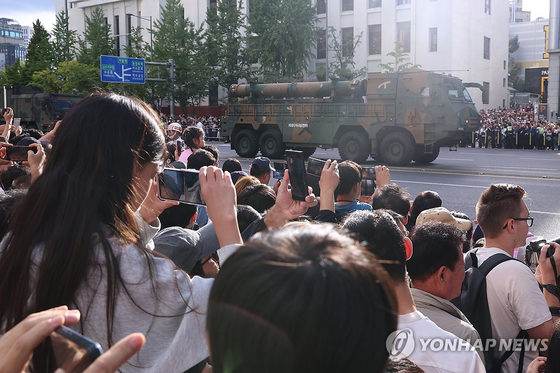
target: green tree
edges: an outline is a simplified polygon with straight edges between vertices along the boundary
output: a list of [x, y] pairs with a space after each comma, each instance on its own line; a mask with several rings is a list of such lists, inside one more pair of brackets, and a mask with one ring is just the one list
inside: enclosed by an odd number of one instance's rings
[[508, 76], [509, 78], [508, 85], [520, 92], [524, 92], [529, 90], [529, 85], [524, 79], [520, 77], [522, 66], [518, 63], [515, 60], [511, 55], [518, 50], [520, 46], [519, 42], [518, 35], [516, 35], [509, 39], [508, 55], [509, 59], [508, 64]]
[[25, 85], [27, 84], [24, 77], [24, 64], [17, 58], [15, 63], [10, 66], [5, 66], [4, 70], [0, 71], [0, 85]]
[[[155, 21], [154, 30], [154, 59], [160, 61], [175, 60], [175, 84], [173, 85], [169, 82], [156, 84], [154, 94], [160, 102], [164, 98], [168, 99], [171, 93], [185, 112], [188, 105], [196, 105], [206, 95], [209, 78], [209, 71], [204, 53], [201, 28], [196, 28], [190, 20], [184, 18], [184, 9], [179, 0], [167, 0], [165, 6], [161, 8], [161, 18]], [[162, 75], [167, 76], [167, 70]]]
[[102, 84], [99, 79], [99, 69], [91, 65], [83, 64], [74, 60], [61, 62], [56, 69], [47, 69], [37, 72], [33, 76], [32, 85], [40, 87], [47, 92], [58, 93], [85, 94], [100, 89]]
[[316, 41], [316, 10], [310, 1], [294, 0], [251, 0], [247, 31], [247, 43], [250, 54], [250, 60], [260, 63], [260, 74], [272, 74], [282, 77], [300, 77], [307, 68], [308, 60], [313, 56], [311, 50]]
[[421, 67], [420, 65], [409, 62], [403, 63], [408, 57], [408, 53], [404, 53], [402, 46], [398, 39], [395, 43], [395, 47], [394, 51], [388, 53], [387, 56], [394, 58], [394, 62], [382, 63], [378, 65], [383, 69], [383, 71], [388, 73], [401, 72], [409, 69]]
[[236, 0], [218, 0], [216, 6], [211, 6], [207, 11], [206, 21], [207, 27], [204, 37], [204, 42], [207, 64], [211, 71], [211, 78], [213, 82], [227, 88], [237, 83], [239, 79], [250, 77], [251, 73], [245, 46], [244, 30], [245, 26], [245, 18], [241, 12], [242, 0], [239, 0], [236, 4]]
[[77, 39], [77, 31], [69, 29], [69, 18], [66, 12], [62, 11], [56, 15], [56, 21], [52, 33], [52, 42], [54, 61], [54, 66], [58, 66], [62, 62], [74, 60], [75, 56]]
[[23, 71], [23, 77], [26, 85], [30, 84], [34, 73], [51, 67], [53, 63], [53, 56], [52, 47], [49, 40], [50, 36], [39, 20], [33, 23], [33, 35], [30, 41], [27, 53], [27, 59]]
[[[356, 70], [355, 66], [354, 57], [355, 51], [361, 43], [362, 33], [356, 36], [352, 35], [352, 38], [346, 37], [346, 41], [341, 32], [337, 32], [334, 27], [329, 27], [329, 35], [328, 50], [334, 52], [334, 59], [329, 65], [329, 79], [335, 79], [350, 80], [365, 77], [368, 68], [364, 67]], [[317, 75], [326, 76], [325, 66], [324, 65], [318, 68]]]
[[100, 55], [115, 55], [114, 42], [111, 33], [111, 27], [106, 21], [102, 9], [98, 7], [92, 11], [91, 16], [86, 16], [86, 25], [83, 37], [83, 39], [79, 37], [78, 42], [79, 47], [78, 54], [78, 62], [98, 67], [100, 66]]

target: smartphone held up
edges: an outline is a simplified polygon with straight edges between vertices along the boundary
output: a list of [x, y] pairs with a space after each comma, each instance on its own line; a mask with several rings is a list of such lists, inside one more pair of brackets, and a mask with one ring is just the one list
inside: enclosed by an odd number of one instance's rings
[[51, 333], [50, 338], [57, 367], [68, 373], [81, 373], [103, 353], [100, 345], [96, 342], [84, 336], [65, 326], [61, 326]]
[[200, 205], [206, 205], [201, 195], [201, 191], [199, 179], [199, 171], [191, 169], [184, 169], [164, 168], [163, 172], [158, 177], [158, 194], [160, 199], [177, 201], [181, 203]]
[[295, 200], [304, 201], [306, 196], [308, 195], [308, 187], [306, 177], [306, 173], [304, 161], [303, 152], [294, 150], [286, 150], [286, 158], [289, 175], [292, 194], [292, 198]]

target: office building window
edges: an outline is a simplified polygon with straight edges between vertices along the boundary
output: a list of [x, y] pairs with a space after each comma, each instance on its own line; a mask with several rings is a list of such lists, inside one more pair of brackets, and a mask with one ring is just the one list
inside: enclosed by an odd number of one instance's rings
[[317, 0], [317, 6], [316, 4], [317, 14], [326, 14], [327, 8], [326, 0]]
[[350, 28], [343, 28], [341, 29], [342, 47], [342, 55], [345, 57], [353, 56], [354, 51], [353, 48], [353, 27], [348, 27]]
[[126, 17], [126, 22], [125, 26], [126, 28], [126, 32], [127, 44], [129, 47], [132, 46], [132, 41], [130, 36], [132, 32], [132, 16], [131, 14], [127, 14]]
[[506, 70], [507, 63], [505, 59], [503, 62], [503, 69]]
[[381, 7], [382, 5], [382, 0], [369, 0], [369, 8], [374, 8]]
[[484, 37], [484, 47], [483, 58], [489, 60], [490, 58], [490, 38], [486, 37]]
[[437, 28], [430, 28], [429, 31], [429, 51], [432, 52], [437, 52]]
[[376, 25], [369, 25], [369, 55], [381, 54], [382, 48], [382, 32], [381, 23]]
[[115, 51], [116, 49], [118, 55], [120, 55], [120, 26], [119, 17], [118, 15], [114, 16], [113, 34], [115, 38]]
[[506, 87], [506, 78], [503, 78], [503, 87]]
[[342, 11], [353, 11], [354, 9], [354, 0], [342, 0]]
[[484, 89], [482, 95], [482, 103], [485, 104], [489, 104], [489, 82], [483, 82], [483, 87]]
[[410, 53], [411, 43], [411, 25], [410, 20], [406, 22], [397, 22], [397, 40], [399, 41], [402, 48], [402, 52], [406, 53]]
[[411, 2], [411, 0], [397, 0], [396, 6], [397, 4], [397, 6], [400, 5], [410, 4]]
[[485, 0], [484, 3], [484, 12], [489, 15], [491, 15], [491, 0]]
[[327, 34], [326, 30], [322, 29], [317, 31], [317, 59], [324, 59], [326, 58], [327, 46]]

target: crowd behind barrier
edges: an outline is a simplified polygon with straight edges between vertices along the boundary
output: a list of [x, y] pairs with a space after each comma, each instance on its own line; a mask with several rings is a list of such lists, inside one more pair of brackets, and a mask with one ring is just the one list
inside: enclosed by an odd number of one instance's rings
[[526, 105], [520, 105], [507, 109], [503, 108], [481, 111], [483, 121], [482, 127], [477, 131], [470, 134], [466, 134], [462, 141], [460, 145], [477, 148], [529, 149], [544, 150], [560, 150], [560, 140], [558, 134], [560, 130], [560, 121], [549, 122], [545, 119], [539, 119], [535, 114], [533, 104]]
[[[169, 122], [141, 101], [113, 94], [92, 94], [76, 105], [48, 136], [31, 132], [10, 134], [11, 111], [7, 113], [0, 153], [2, 192], [0, 199], [0, 372], [20, 372], [30, 366], [34, 372], [53, 372], [57, 368], [51, 341], [42, 342], [55, 328], [66, 325], [99, 343], [106, 352], [86, 371], [221, 373], [350, 372], [555, 372], [560, 363], [560, 294], [557, 265], [560, 261], [560, 245], [553, 243], [541, 248], [535, 274], [521, 257], [533, 220], [524, 201], [525, 191], [518, 185], [491, 184], [476, 202], [477, 219], [447, 209], [437, 191], [424, 191], [413, 199], [404, 188], [391, 181], [389, 168], [377, 165], [374, 194], [361, 196], [362, 168], [354, 162], [325, 161], [315, 192], [311, 188], [301, 201], [293, 198], [288, 169], [272, 188], [268, 186], [274, 169], [268, 157], [256, 157], [247, 173], [234, 158], [220, 162], [218, 149], [204, 142], [219, 124], [215, 118], [181, 118], [180, 123]], [[159, 198], [157, 181], [164, 167], [199, 170], [199, 187], [204, 206], [183, 205]], [[465, 265], [481, 270], [499, 256], [507, 259], [485, 274], [484, 306], [492, 312], [473, 315], [470, 310], [485, 307], [462, 307], [457, 300], [480, 298], [467, 287]], [[531, 129], [532, 112], [530, 107], [485, 112], [485, 134], [506, 127]], [[6, 160], [6, 150], [21, 143], [30, 144], [27, 161]], [[484, 143], [516, 145], [507, 129], [505, 135]], [[501, 347], [503, 342], [516, 340], [528, 348]], [[487, 345], [496, 340], [498, 347]]]

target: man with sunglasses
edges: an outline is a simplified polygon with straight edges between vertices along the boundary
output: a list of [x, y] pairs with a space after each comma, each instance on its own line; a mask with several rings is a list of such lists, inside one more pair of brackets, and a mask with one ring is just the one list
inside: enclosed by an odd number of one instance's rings
[[[509, 341], [519, 336], [522, 330], [527, 331], [529, 343], [534, 341], [546, 355], [546, 346], [539, 341], [551, 339], [553, 329], [553, 321], [549, 307], [560, 307], [560, 299], [556, 296], [560, 293], [556, 285], [556, 269], [552, 264], [560, 262], [560, 246], [552, 244], [556, 248], [552, 259], [546, 257], [547, 247], [543, 248], [539, 260], [539, 268], [536, 279], [529, 267], [517, 260], [507, 260], [499, 264], [488, 273], [486, 280], [488, 305], [491, 317], [492, 337], [498, 341]], [[525, 246], [526, 237], [533, 220], [523, 199], [526, 193], [521, 186], [509, 184], [493, 184], [483, 192], [476, 206], [477, 219], [485, 237], [486, 243], [477, 253], [478, 266], [493, 255], [503, 254], [512, 257], [515, 247]], [[501, 366], [501, 372], [517, 372], [520, 365], [521, 352], [519, 349], [510, 355]], [[523, 372], [532, 360], [538, 356], [538, 349], [529, 348], [524, 350]], [[495, 354], [498, 359], [504, 355], [505, 349], [495, 348]], [[544, 287], [544, 295], [539, 288], [539, 281]]]

